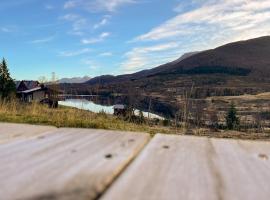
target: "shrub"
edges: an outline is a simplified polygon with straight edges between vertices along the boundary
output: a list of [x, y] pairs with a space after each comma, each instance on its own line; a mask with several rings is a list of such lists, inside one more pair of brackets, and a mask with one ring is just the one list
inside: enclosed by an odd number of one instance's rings
[[270, 120], [270, 111], [265, 111], [267, 112], [262, 112], [260, 113], [260, 117], [265, 120]]
[[166, 119], [165, 119], [162, 121], [163, 125], [164, 126], [170, 126], [170, 120]]
[[237, 116], [237, 111], [234, 104], [232, 103], [230, 106], [230, 107], [227, 113], [226, 120], [226, 124], [228, 129], [230, 130], [234, 130], [238, 128], [240, 123], [240, 121], [238, 117]]

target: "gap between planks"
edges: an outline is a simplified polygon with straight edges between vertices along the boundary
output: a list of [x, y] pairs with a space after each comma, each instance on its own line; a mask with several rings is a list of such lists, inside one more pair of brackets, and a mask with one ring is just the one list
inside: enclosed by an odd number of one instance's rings
[[200, 200], [241, 200], [239, 199], [252, 200], [257, 199], [264, 200], [268, 200], [270, 195], [270, 142], [263, 142], [220, 139], [214, 139], [186, 136], [171, 136], [159, 134], [155, 136], [134, 161], [128, 167], [102, 196], [100, 200], [110, 200], [115, 199], [120, 200], [124, 199], [135, 200]]

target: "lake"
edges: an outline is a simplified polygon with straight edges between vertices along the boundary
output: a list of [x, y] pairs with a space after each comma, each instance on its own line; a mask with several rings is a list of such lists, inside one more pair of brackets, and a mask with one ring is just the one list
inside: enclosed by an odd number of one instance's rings
[[[90, 100], [84, 99], [68, 99], [64, 101], [59, 101], [59, 105], [67, 106], [90, 111], [96, 113], [104, 112], [108, 114], [113, 114], [114, 112], [113, 106], [97, 104]], [[164, 120], [165, 118], [161, 116], [157, 115], [153, 113], [146, 112], [142, 112], [144, 116], [145, 117], [147, 118]], [[135, 111], [135, 115], [139, 115], [140, 110], [136, 109]]]

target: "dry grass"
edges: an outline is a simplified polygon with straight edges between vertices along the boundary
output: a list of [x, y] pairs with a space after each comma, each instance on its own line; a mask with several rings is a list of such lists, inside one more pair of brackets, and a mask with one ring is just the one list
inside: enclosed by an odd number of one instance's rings
[[203, 136], [211, 138], [221, 138], [232, 139], [251, 140], [258, 140], [269, 141], [270, 139], [270, 132], [268, 131], [263, 132], [265, 133], [258, 133], [255, 131], [246, 132], [234, 131], [221, 130], [217, 131], [210, 131], [206, 129], [196, 129], [198, 130], [194, 130], [194, 134], [193, 135], [202, 137]]
[[262, 93], [255, 95], [248, 94], [236, 96], [223, 96], [209, 97], [205, 99], [209, 100], [213, 100], [211, 99], [218, 100], [222, 100], [231, 102], [232, 101], [238, 101], [242, 100], [246, 101], [255, 100], [269, 100], [270, 98], [270, 92], [264, 92], [266, 93]]
[[145, 132], [150, 133], [153, 137], [156, 133], [175, 134], [186, 134], [190, 135], [223, 138], [243, 139], [270, 140], [270, 129], [265, 129], [264, 133], [257, 133], [251, 130], [250, 132], [224, 131], [215, 132], [208, 129], [200, 128], [190, 128], [190, 130], [183, 128], [167, 127], [159, 125], [140, 124], [130, 123], [120, 119], [112, 115], [108, 115], [104, 113], [98, 113], [98, 114], [78, 109], [66, 107], [60, 107], [56, 109], [50, 109], [46, 106], [35, 103], [31, 104], [24, 104], [15, 100], [10, 102], [4, 101], [0, 101], [0, 121], [4, 122], [21, 123], [45, 125], [50, 125], [58, 127], [92, 128], [96, 129], [119, 130], [124, 131]]
[[102, 129], [115, 130], [130, 131], [143, 132], [147, 132], [153, 135], [156, 133], [172, 133], [173, 131], [166, 127], [160, 126], [149, 126], [145, 124], [136, 124], [127, 122], [120, 119], [114, 116], [103, 113], [98, 113], [98, 114], [78, 109], [65, 107], [60, 107], [56, 109], [49, 109], [47, 106], [38, 104], [39, 103], [28, 104], [22, 103], [15, 100], [10, 102], [4, 101], [0, 101], [0, 121], [4, 122], [23, 123], [45, 125], [50, 125], [58, 127], [65, 127], [88, 128]]

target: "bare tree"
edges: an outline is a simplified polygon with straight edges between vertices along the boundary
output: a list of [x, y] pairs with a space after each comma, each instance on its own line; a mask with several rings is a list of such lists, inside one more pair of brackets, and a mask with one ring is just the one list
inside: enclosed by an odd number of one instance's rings
[[38, 79], [39, 83], [44, 84], [48, 82], [48, 79], [44, 76], [40, 76]]
[[52, 103], [51, 107], [55, 108], [58, 107], [58, 96], [60, 92], [60, 89], [58, 79], [55, 72], [52, 72], [50, 84], [50, 93], [49, 97], [52, 102]]
[[218, 114], [217, 112], [214, 108], [213, 110], [209, 111], [209, 114], [210, 126], [216, 130], [217, 128], [218, 130], [219, 124]]
[[[189, 127], [189, 121], [192, 115], [191, 114], [192, 103], [191, 98], [193, 91], [193, 84], [192, 87], [189, 89], [184, 89], [179, 105], [179, 110], [176, 114], [175, 121], [176, 132], [177, 132], [178, 120], [180, 121], [183, 129], [187, 130]], [[177, 115], [178, 113], [179, 115], [179, 116]]]
[[193, 92], [193, 84], [189, 91], [188, 90], [184, 91], [183, 99], [184, 101], [182, 116], [183, 121], [184, 125], [184, 128], [187, 129], [189, 128], [189, 120], [191, 117], [191, 113], [192, 105], [191, 96]]
[[194, 104], [193, 114], [193, 118], [194, 122], [197, 127], [201, 127], [203, 123], [204, 109], [204, 107], [203, 102], [199, 101], [195, 101], [197, 102]]
[[264, 112], [261, 110], [260, 110], [253, 115], [253, 116], [255, 124], [255, 126], [258, 132], [264, 132], [264, 118], [262, 116]]

